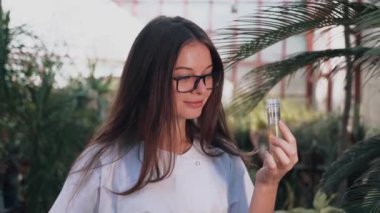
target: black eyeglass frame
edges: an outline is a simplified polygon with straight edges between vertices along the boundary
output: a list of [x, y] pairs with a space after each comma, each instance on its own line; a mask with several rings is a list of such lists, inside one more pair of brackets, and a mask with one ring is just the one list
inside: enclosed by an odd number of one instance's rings
[[[192, 75], [176, 77], [172, 77], [172, 79], [176, 81], [176, 88], [177, 92], [182, 93], [188, 93], [192, 92], [197, 89], [200, 81], [201, 79], [205, 85], [206, 83], [206, 77], [211, 76], [212, 76], [213, 80], [213, 83], [212, 88], [207, 88], [207, 90], [212, 90], [218, 87], [220, 83], [221, 79], [219, 72], [215, 71], [211, 72], [211, 73], [203, 75]], [[189, 77], [195, 77], [197, 78], [194, 82], [193, 88], [191, 90], [185, 91], [180, 91], [178, 88], [180, 79], [184, 79]]]

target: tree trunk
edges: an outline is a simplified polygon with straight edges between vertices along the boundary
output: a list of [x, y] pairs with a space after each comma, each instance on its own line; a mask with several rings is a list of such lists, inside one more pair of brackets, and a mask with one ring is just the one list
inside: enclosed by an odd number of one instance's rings
[[[346, 56], [346, 84], [344, 89], [345, 91], [344, 107], [342, 117], [337, 146], [337, 157], [339, 158], [347, 147], [349, 140], [347, 128], [350, 116], [351, 106], [352, 91], [353, 69], [353, 64], [351, 56]], [[338, 188], [337, 201], [339, 205], [341, 205], [343, 196], [346, 190], [347, 186], [347, 180], [343, 180], [340, 184]], [[350, 37], [351, 31], [349, 25], [344, 25], [344, 31], [345, 47], [346, 49], [351, 48]], [[345, 17], [347, 17], [349, 8], [345, 7], [344, 9]], [[345, 0], [345, 3], [349, 4], [348, 0]]]
[[[346, 75], [345, 96], [344, 107], [342, 117], [340, 132], [337, 150], [338, 158], [342, 154], [347, 147], [347, 143], [349, 138], [348, 135], [347, 129], [348, 123], [350, 116], [351, 107], [352, 91], [352, 83], [353, 77], [352, 72], [353, 68], [353, 64], [352, 60], [350, 56], [346, 56], [346, 68], [347, 66]], [[350, 29], [348, 25], [344, 25], [344, 30], [345, 48], [351, 48], [350, 37]], [[345, 7], [345, 14], [348, 15], [348, 7]], [[348, 0], [344, 1], [348, 3]]]
[[[354, 144], [355, 143], [363, 139], [362, 131], [360, 121], [360, 114], [361, 94], [361, 67], [359, 64], [355, 69], [354, 87], [355, 89], [354, 103], [353, 110], [354, 108], [353, 121], [353, 138], [352, 136]], [[355, 32], [356, 34], [354, 38], [355, 38], [355, 46], [360, 46], [362, 42], [362, 33], [360, 32]], [[362, 0], [357, 0], [358, 3], [362, 3]]]

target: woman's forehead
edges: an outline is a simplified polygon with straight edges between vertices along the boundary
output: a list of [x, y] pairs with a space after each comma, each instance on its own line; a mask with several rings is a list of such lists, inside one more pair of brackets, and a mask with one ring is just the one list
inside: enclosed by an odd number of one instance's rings
[[184, 69], [189, 71], [196, 70], [200, 70], [202, 71], [211, 67], [212, 67], [212, 60], [209, 48], [204, 44], [200, 42], [196, 41], [193, 41], [183, 46], [180, 51], [175, 65], [174, 70]]

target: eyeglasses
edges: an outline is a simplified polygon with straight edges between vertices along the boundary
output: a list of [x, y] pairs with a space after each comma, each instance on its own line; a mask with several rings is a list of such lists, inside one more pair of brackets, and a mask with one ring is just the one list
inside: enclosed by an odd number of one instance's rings
[[220, 74], [217, 72], [212, 72], [212, 73], [204, 75], [193, 75], [187, 76], [173, 77], [173, 80], [177, 81], [176, 82], [176, 88], [178, 92], [183, 93], [188, 93], [193, 91], [196, 90], [199, 84], [200, 80], [201, 80], [208, 90], [212, 90], [219, 86], [220, 82]]

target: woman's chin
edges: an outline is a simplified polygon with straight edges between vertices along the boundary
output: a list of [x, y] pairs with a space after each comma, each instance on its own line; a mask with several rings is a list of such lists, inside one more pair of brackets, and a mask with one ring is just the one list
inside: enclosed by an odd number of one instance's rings
[[199, 117], [201, 115], [202, 111], [196, 111], [192, 112], [188, 112], [184, 113], [181, 115], [179, 116], [187, 120], [190, 119], [195, 119]]

